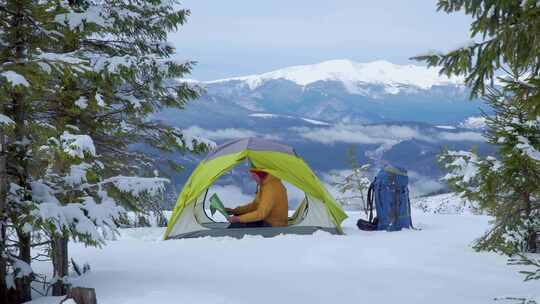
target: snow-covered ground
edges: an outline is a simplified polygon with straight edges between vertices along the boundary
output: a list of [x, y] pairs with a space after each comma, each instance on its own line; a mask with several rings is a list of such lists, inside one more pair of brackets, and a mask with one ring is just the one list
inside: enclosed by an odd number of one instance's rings
[[[489, 217], [474, 215], [427, 214], [417, 210], [414, 214], [415, 225], [422, 229], [397, 232], [361, 232], [354, 226], [359, 213], [349, 212], [350, 217], [344, 222], [345, 236], [336, 236], [320, 232], [310, 236], [289, 235], [266, 239], [259, 237], [248, 237], [239, 240], [230, 238], [208, 238], [162, 241], [163, 228], [122, 229], [119, 239], [100, 249], [71, 244], [70, 251], [72, 257], [80, 263], [89, 262], [92, 268], [91, 272], [74, 281], [74, 285], [96, 288], [99, 304], [142, 303], [346, 303], [462, 303], [493, 303], [496, 297], [533, 297], [539, 295], [539, 281], [524, 283], [517, 266], [507, 266], [505, 257], [490, 253], [478, 253], [471, 249], [471, 242], [488, 227]], [[60, 298], [40, 298], [31, 303], [58, 303]], [[36, 264], [33, 269], [44, 272], [43, 265]]]

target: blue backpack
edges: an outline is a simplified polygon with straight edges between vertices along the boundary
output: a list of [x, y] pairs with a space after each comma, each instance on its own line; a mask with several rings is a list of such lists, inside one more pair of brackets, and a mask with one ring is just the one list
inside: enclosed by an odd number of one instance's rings
[[[409, 196], [407, 171], [402, 168], [390, 166], [386, 166], [379, 172], [370, 186], [368, 192], [367, 206], [369, 211], [369, 221], [360, 219], [356, 225], [363, 230], [376, 230], [397, 231], [403, 228], [412, 228], [411, 210]], [[373, 218], [373, 203], [375, 206], [377, 217]]]

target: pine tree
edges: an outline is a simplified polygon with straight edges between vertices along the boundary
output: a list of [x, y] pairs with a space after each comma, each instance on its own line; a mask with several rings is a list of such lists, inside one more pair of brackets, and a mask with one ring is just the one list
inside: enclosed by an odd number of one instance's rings
[[[17, 45], [22, 44], [25, 48], [19, 63], [0, 67], [0, 80], [4, 79], [0, 92], [4, 117], [13, 121], [14, 131], [8, 134], [9, 162], [15, 165], [7, 175], [10, 182], [8, 201], [8, 212], [11, 231], [17, 233], [17, 241], [25, 240], [25, 267], [19, 271], [12, 265], [8, 279], [31, 274], [29, 248], [33, 245], [51, 247], [54, 270], [53, 295], [65, 294], [63, 279], [67, 274], [68, 257], [67, 242], [71, 239], [91, 245], [101, 245], [110, 234], [115, 232], [116, 223], [126, 210], [145, 210], [145, 204], [161, 191], [166, 179], [157, 176], [153, 159], [146, 154], [128, 149], [134, 144], [143, 144], [166, 152], [197, 153], [205, 151], [210, 142], [188, 136], [151, 118], [165, 107], [182, 108], [188, 100], [198, 96], [198, 90], [175, 80], [191, 70], [192, 62], [177, 62], [170, 58], [175, 49], [166, 42], [167, 33], [183, 24], [190, 11], [178, 9], [176, 1], [0, 1], [0, 11], [9, 19], [16, 7], [28, 23], [2, 23], [0, 40], [3, 44], [0, 62], [15, 62]], [[10, 32], [22, 31], [30, 28], [22, 42], [16, 42], [20, 34], [9, 36]], [[12, 252], [7, 252], [7, 259], [13, 265], [21, 265]], [[15, 301], [28, 300], [29, 294], [22, 290]], [[24, 179], [17, 179], [22, 171]]]
[[331, 185], [336, 187], [341, 194], [342, 195], [336, 199], [343, 207], [349, 207], [354, 206], [364, 211], [368, 216], [367, 198], [367, 194], [370, 183], [369, 177], [367, 177], [370, 166], [367, 164], [359, 165], [356, 156], [356, 151], [353, 147], [347, 150], [349, 164], [351, 168], [351, 172], [346, 172], [344, 176], [338, 174], [334, 174], [334, 177], [338, 180], [331, 183]]
[[540, 3], [535, 0], [439, 0], [438, 9], [448, 13], [463, 11], [474, 19], [471, 25], [471, 37], [478, 39], [446, 53], [433, 52], [415, 57], [415, 59], [425, 61], [431, 66], [442, 66], [442, 74], [465, 76], [466, 83], [471, 89], [471, 96], [481, 96], [494, 110], [494, 114], [486, 115], [487, 123], [486, 137], [489, 143], [499, 148], [496, 156], [480, 157], [473, 152], [447, 151], [441, 155], [441, 160], [449, 171], [445, 178], [455, 190], [469, 199], [478, 203], [481, 208], [494, 217], [490, 230], [475, 243], [477, 250], [489, 250], [514, 255], [536, 250], [535, 231], [540, 228], [540, 154]]
[[13, 128], [4, 133], [7, 135], [5, 150], [7, 167], [2, 178], [8, 185], [3, 219], [8, 218], [11, 228], [5, 226], [6, 222], [4, 221], [2, 241], [6, 242], [6, 235], [12, 233], [16, 234], [17, 243], [16, 250], [8, 251], [4, 250], [1, 254], [7, 268], [12, 270], [10, 274], [5, 268], [0, 271], [6, 273], [6, 284], [15, 285], [17, 291], [9, 293], [12, 302], [22, 302], [30, 300], [30, 284], [32, 273], [30, 266], [31, 254], [31, 237], [24, 220], [31, 207], [31, 181], [29, 160], [32, 158], [30, 152], [33, 141], [38, 134], [31, 131], [35, 126], [32, 121], [28, 119], [29, 114], [40, 107], [38, 97], [46, 95], [46, 90], [41, 86], [48, 77], [47, 72], [43, 70], [41, 60], [46, 53], [42, 51], [47, 45], [51, 45], [60, 38], [56, 33], [48, 30], [51, 19], [47, 11], [48, 6], [46, 2], [30, 1], [0, 1], [0, 72], [0, 97], [3, 119], [12, 122]]

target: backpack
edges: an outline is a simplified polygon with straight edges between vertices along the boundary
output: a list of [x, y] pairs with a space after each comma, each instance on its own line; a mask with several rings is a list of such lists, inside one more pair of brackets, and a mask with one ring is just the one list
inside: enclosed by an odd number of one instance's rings
[[[407, 171], [402, 168], [390, 166], [386, 166], [378, 173], [368, 189], [367, 207], [369, 214], [368, 222], [359, 218], [357, 225], [359, 229], [371, 231], [376, 230], [397, 231], [403, 228], [412, 228], [411, 210], [409, 196]], [[374, 203], [377, 216], [373, 217]]]

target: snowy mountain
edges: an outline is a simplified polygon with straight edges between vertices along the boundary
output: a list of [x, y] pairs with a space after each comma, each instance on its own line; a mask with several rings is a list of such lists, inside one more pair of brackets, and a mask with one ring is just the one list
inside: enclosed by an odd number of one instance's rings
[[[316, 64], [290, 67], [262, 74], [216, 80], [197, 83], [206, 90], [196, 106], [206, 113], [216, 106], [220, 108], [219, 115], [226, 115], [233, 113], [255, 113], [259, 112], [297, 116], [329, 122], [366, 123], [397, 121], [414, 121], [445, 124], [461, 121], [465, 118], [479, 114], [480, 103], [469, 101], [469, 94], [461, 79], [441, 76], [438, 69], [412, 65], [398, 65], [383, 61], [376, 61], [368, 63], [358, 63], [348, 60], [332, 60]], [[193, 80], [189, 80], [189, 84], [194, 84]]]
[[[355, 147], [359, 163], [370, 163], [376, 168], [383, 163], [388, 162], [408, 168], [412, 173], [411, 183], [420, 195], [440, 190], [441, 185], [437, 180], [442, 173], [436, 159], [443, 146], [458, 150], [470, 150], [474, 145], [481, 154], [493, 152], [482, 136], [480, 112], [481, 103], [469, 100], [467, 91], [459, 79], [440, 76], [437, 70], [415, 65], [397, 65], [382, 60], [363, 64], [345, 60], [333, 60], [317, 64], [291, 67], [267, 73], [205, 82], [186, 80], [190, 85], [201, 85], [205, 90], [201, 98], [188, 104], [183, 111], [166, 109], [154, 118], [183, 129], [192, 136], [212, 139], [219, 144], [240, 137], [256, 136], [279, 141], [290, 145], [320, 174], [335, 170], [348, 169], [347, 150], [351, 147]], [[197, 158], [188, 159], [181, 157], [173, 160], [184, 163], [186, 170], [173, 178], [176, 187], [180, 187], [198, 162]], [[231, 178], [241, 179], [233, 174]]]
[[357, 94], [367, 93], [362, 90], [362, 86], [369, 84], [376, 85], [383, 85], [387, 94], [397, 94], [405, 87], [427, 90], [435, 86], [442, 86], [451, 85], [460, 86], [464, 80], [457, 78], [450, 78], [439, 75], [439, 70], [434, 68], [429, 68], [413, 65], [398, 65], [382, 60], [365, 63], [357, 63], [350, 60], [330, 60], [318, 64], [294, 66], [262, 74], [224, 79], [207, 82], [207, 84], [228, 82], [233, 81], [239, 81], [244, 83], [252, 90], [271, 80], [283, 79], [291, 81], [301, 86], [306, 86], [321, 81], [337, 81], [343, 83], [350, 93]]

